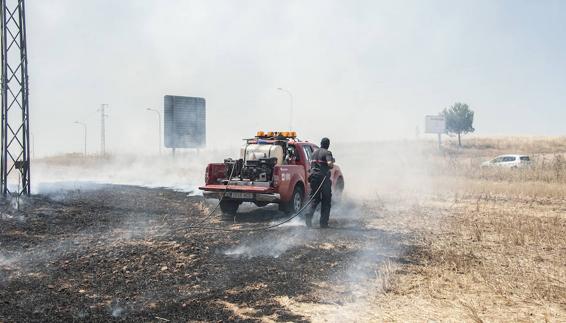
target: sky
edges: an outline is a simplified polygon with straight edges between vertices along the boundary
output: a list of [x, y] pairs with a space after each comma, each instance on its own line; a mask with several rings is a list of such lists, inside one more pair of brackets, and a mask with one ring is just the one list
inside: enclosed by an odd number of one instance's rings
[[240, 139], [254, 135], [257, 130], [288, 130], [290, 122], [290, 97], [278, 87], [288, 89], [293, 95], [292, 125], [301, 138], [316, 141], [325, 135], [338, 142], [374, 141], [415, 138], [417, 127], [424, 130], [424, 115], [437, 113], [455, 102], [466, 102], [475, 113], [476, 135], [565, 135], [566, 128], [566, 1], [477, 0], [471, 1], [366, 1], [184, 0], [28, 0], [26, 4], [30, 85], [30, 120], [37, 156], [83, 151], [83, 130], [74, 121], [87, 123], [87, 150], [96, 154], [100, 145], [100, 104], [108, 103], [107, 148], [114, 153], [152, 153], [157, 151], [157, 116], [145, 108], [163, 109], [163, 95], [203, 96], [207, 102], [207, 148], [220, 148], [241, 144]]

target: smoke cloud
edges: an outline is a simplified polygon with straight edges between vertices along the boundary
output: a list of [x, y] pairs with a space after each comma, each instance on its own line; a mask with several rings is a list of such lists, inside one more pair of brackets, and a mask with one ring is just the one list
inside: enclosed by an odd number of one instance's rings
[[[90, 1], [55, 0], [32, 2], [27, 7], [30, 72], [31, 128], [35, 138], [36, 157], [83, 150], [83, 128], [72, 123], [77, 119], [88, 124], [88, 153], [98, 152], [100, 133], [100, 104], [108, 103], [107, 145], [112, 152], [152, 153], [157, 151], [157, 117], [145, 108], [162, 108], [164, 94], [199, 96], [207, 98], [208, 136], [209, 147], [229, 147], [236, 140], [249, 136], [258, 130], [285, 130], [289, 127], [290, 97], [276, 88], [283, 87], [293, 93], [293, 126], [302, 138], [316, 140], [326, 136], [338, 143], [412, 138], [423, 129], [424, 115], [437, 113], [457, 100], [467, 102], [475, 112], [479, 131], [492, 134], [561, 134], [565, 97], [561, 90], [566, 84], [565, 75], [555, 72], [565, 65], [563, 42], [557, 42], [566, 23], [564, 2], [553, 1], [540, 5], [477, 1], [464, 3], [405, 1], [401, 2], [369, 1], [200, 1], [101, 0]], [[498, 121], [512, 113], [515, 117], [512, 126]], [[541, 114], [534, 107], [544, 106], [547, 112]]]

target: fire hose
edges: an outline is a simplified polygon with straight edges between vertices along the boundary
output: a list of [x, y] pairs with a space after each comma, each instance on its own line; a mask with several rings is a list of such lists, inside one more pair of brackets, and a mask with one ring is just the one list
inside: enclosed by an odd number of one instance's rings
[[231, 172], [228, 178], [228, 182], [225, 189], [223, 191], [222, 195], [221, 195], [217, 204], [212, 210], [211, 212], [195, 225], [190, 225], [189, 228], [194, 228], [202, 224], [209, 218], [213, 215], [220, 205], [226, 194], [228, 190], [228, 186], [230, 181], [232, 178], [235, 168], [236, 170], [236, 165], [233, 165]]
[[327, 176], [325, 176], [313, 195], [310, 198], [295, 214], [284, 220], [278, 223], [270, 225], [265, 227], [259, 228], [247, 228], [243, 229], [237, 228], [222, 228], [206, 226], [199, 226], [215, 212], [225, 194], [221, 198], [218, 204], [203, 220], [199, 222], [198, 226], [189, 226], [189, 228], [194, 229], [199, 229], [215, 231], [234, 232], [247, 232], [262, 231], [271, 229], [282, 225], [290, 221], [298, 216], [309, 206], [320, 191], [323, 185], [327, 178]]

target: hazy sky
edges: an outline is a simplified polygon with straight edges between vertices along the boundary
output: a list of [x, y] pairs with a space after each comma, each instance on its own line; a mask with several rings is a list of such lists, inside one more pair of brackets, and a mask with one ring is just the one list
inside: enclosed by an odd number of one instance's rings
[[144, 109], [149, 107], [162, 109], [164, 94], [206, 97], [207, 102], [209, 147], [223, 147], [237, 143], [257, 130], [286, 129], [289, 123], [289, 97], [275, 88], [284, 87], [293, 92], [295, 100], [294, 127], [303, 138], [317, 140], [326, 135], [337, 141], [362, 141], [398, 138], [414, 138], [417, 125], [423, 130], [424, 115], [436, 113], [456, 101], [467, 102], [476, 113], [475, 126], [479, 135], [507, 134], [561, 135], [566, 133], [566, 1], [304, 1], [299, 1], [80, 0], [27, 0], [31, 122], [38, 155], [82, 150], [82, 129], [72, 122], [78, 120], [88, 123], [89, 152], [98, 151], [100, 134], [98, 109], [101, 102], [110, 104], [107, 144], [112, 151], [156, 151], [157, 117]]

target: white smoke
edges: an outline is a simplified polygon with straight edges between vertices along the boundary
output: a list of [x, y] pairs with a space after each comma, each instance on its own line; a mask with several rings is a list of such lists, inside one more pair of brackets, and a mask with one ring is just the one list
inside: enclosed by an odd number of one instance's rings
[[65, 155], [41, 159], [33, 162], [32, 167], [32, 194], [45, 194], [62, 196], [71, 192], [87, 191], [99, 188], [100, 184], [131, 185], [152, 188], [165, 188], [188, 193], [190, 195], [202, 195], [198, 187], [204, 184], [205, 167], [210, 162], [222, 162], [225, 157], [234, 155], [234, 149], [221, 151], [207, 150], [200, 151], [198, 155], [194, 152], [178, 152], [176, 157], [170, 155], [154, 156], [117, 155], [106, 158], [98, 158], [94, 156], [85, 157], [77, 155]]
[[312, 241], [313, 237], [312, 231], [304, 228], [292, 228], [289, 230], [285, 230], [282, 235], [281, 231], [269, 232], [260, 238], [252, 238], [245, 241], [234, 247], [224, 251], [223, 254], [230, 256], [239, 256], [247, 258], [264, 257], [269, 257], [278, 258], [286, 252], [292, 250], [297, 247], [303, 246]]

